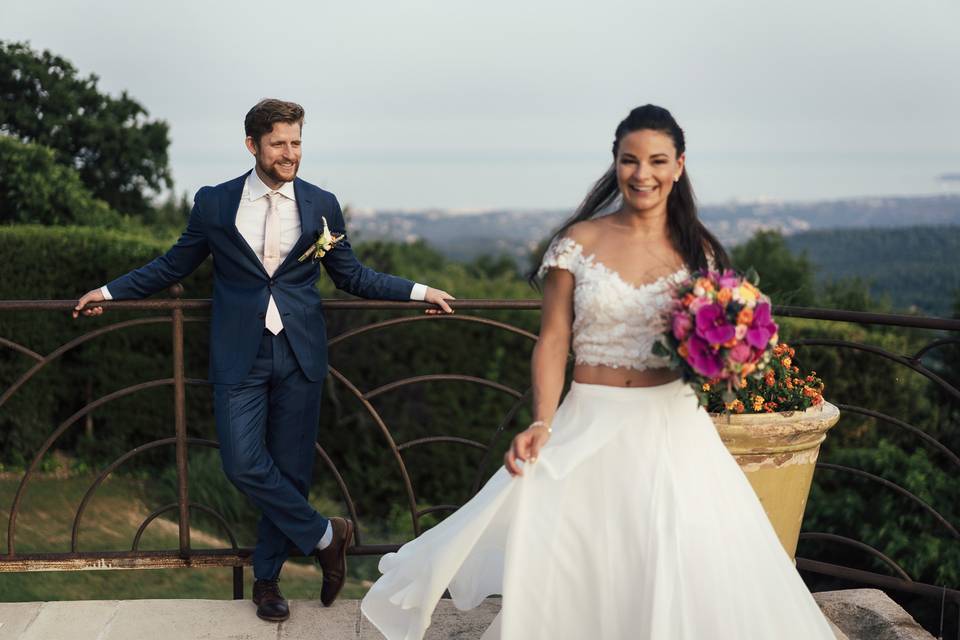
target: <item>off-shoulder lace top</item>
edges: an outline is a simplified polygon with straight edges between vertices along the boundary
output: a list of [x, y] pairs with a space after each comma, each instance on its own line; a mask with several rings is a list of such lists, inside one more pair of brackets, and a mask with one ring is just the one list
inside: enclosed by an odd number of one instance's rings
[[561, 237], [554, 240], [547, 249], [538, 272], [539, 277], [544, 277], [550, 267], [571, 271], [575, 279], [572, 343], [576, 363], [642, 370], [669, 366], [669, 359], [652, 354], [653, 346], [667, 327], [672, 287], [688, 276], [688, 270], [684, 268], [646, 284], [636, 285], [627, 282], [617, 273], [595, 259], [594, 255], [585, 256], [581, 245], [569, 237]]

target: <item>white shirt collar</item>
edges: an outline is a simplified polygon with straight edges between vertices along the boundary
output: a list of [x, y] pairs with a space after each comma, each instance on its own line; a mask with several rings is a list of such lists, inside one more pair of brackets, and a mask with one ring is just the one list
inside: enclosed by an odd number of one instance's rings
[[[248, 200], [252, 202], [264, 196], [271, 191], [264, 183], [254, 168], [250, 173], [247, 178], [245, 185], [248, 193]], [[291, 200], [296, 200], [295, 192], [293, 182], [285, 182], [280, 188], [276, 190], [280, 194]]]

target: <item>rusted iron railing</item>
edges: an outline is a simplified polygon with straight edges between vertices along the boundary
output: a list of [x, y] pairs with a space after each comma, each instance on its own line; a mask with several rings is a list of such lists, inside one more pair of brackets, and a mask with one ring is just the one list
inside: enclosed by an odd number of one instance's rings
[[[181, 289], [175, 288], [173, 298], [102, 303], [105, 307], [160, 313], [164, 315], [119, 321], [84, 333], [43, 355], [9, 337], [0, 336], [0, 349], [7, 348], [34, 362], [16, 380], [0, 380], [0, 413], [10, 398], [40, 372], [81, 345], [109, 333], [157, 323], [171, 324], [172, 355], [171, 377], [137, 383], [93, 400], [58, 425], [27, 465], [12, 502], [7, 523], [7, 550], [0, 558], [0, 572], [65, 570], [200, 567], [234, 567], [234, 597], [243, 598], [243, 566], [250, 564], [251, 549], [241, 548], [224, 518], [207, 506], [191, 502], [187, 458], [188, 447], [218, 448], [215, 440], [187, 437], [186, 386], [207, 384], [202, 380], [184, 376], [184, 323], [205, 321], [185, 314], [209, 311], [210, 301], [180, 299]], [[332, 360], [330, 377], [360, 403], [388, 445], [400, 476], [415, 536], [420, 534], [424, 515], [455, 510], [459, 505], [445, 504], [421, 508], [403, 455], [408, 449], [441, 443], [469, 447], [483, 452], [470, 487], [471, 496], [494, 470], [490, 466], [496, 437], [509, 429], [517, 413], [529, 397], [529, 388], [513, 388], [497, 380], [458, 374], [414, 375], [365, 391], [343, 374]], [[82, 499], [74, 517], [69, 552], [19, 553], [16, 546], [17, 522], [24, 492], [37, 472], [41, 459], [67, 430], [95, 410], [115, 400], [150, 388], [172, 386], [174, 401], [174, 434], [139, 445], [101, 469]], [[174, 446], [177, 474], [177, 502], [158, 507], [139, 525], [129, 551], [81, 551], [78, 546], [78, 530], [88, 503], [106, 478], [130, 459], [151, 449]], [[386, 420], [371, 401], [381, 395], [400, 391], [411, 385], [456, 380], [496, 390], [511, 399], [487, 442], [440, 433], [397, 443]], [[960, 407], [960, 391], [924, 364], [923, 358], [943, 346], [960, 344], [960, 320], [789, 307], [776, 308], [778, 316], [932, 331], [930, 341], [913, 354], [891, 353], [875, 346], [846, 341], [810, 338], [791, 342], [797, 348], [853, 349], [893, 362], [926, 378]], [[423, 303], [346, 300], [325, 300], [325, 312], [387, 311], [398, 316], [344, 331], [330, 339], [331, 347], [393, 326], [423, 322], [472, 322], [524, 337], [532, 348], [537, 336], [522, 328], [484, 316], [470, 315], [470, 311], [539, 311], [539, 300], [463, 300], [453, 303], [459, 314], [448, 317], [406, 313], [424, 309]], [[956, 606], [960, 628], [960, 591], [914, 581], [896, 560], [865, 542], [835, 533], [804, 531], [800, 538], [843, 546], [869, 554], [891, 569], [887, 575], [807, 558], [797, 558], [799, 569], [864, 585], [922, 595]], [[931, 524], [960, 546], [960, 523], [950, 521], [939, 509], [895, 482], [851, 467], [820, 461], [820, 472], [854, 475], [907, 498], [930, 517]], [[902, 419], [831, 397], [844, 413], [872, 418], [913, 434], [920, 443], [941, 453], [955, 473], [960, 471], [960, 456], [922, 429]], [[190, 511], [205, 513], [221, 524], [230, 541], [229, 549], [191, 549]], [[147, 527], [162, 514], [177, 512], [179, 548], [157, 551], [140, 550], [140, 540]], [[316, 444], [318, 457], [337, 484], [350, 518], [360, 521], [356, 503], [344, 476], [320, 442]], [[0, 301], [0, 312], [69, 313], [75, 301]], [[357, 528], [351, 555], [377, 555], [398, 549], [403, 540], [388, 544], [365, 544], [361, 527]]]

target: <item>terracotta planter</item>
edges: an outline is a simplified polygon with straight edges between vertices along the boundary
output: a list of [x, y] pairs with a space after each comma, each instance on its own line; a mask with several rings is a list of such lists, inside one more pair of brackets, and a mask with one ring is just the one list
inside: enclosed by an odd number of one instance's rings
[[802, 411], [756, 414], [710, 414], [724, 444], [735, 458], [758, 496], [785, 550], [794, 559], [805, 507], [820, 446], [828, 431], [839, 419], [839, 409], [826, 401], [823, 405]]

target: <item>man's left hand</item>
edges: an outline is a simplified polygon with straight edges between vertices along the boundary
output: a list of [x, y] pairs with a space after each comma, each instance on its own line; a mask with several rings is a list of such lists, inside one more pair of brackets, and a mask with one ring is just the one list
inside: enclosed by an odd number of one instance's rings
[[440, 308], [437, 309], [433, 308], [426, 310], [426, 313], [431, 315], [440, 314], [453, 314], [454, 310], [448, 305], [447, 300], [455, 300], [455, 298], [447, 292], [429, 287], [428, 287], [424, 298], [424, 302], [435, 305]]

